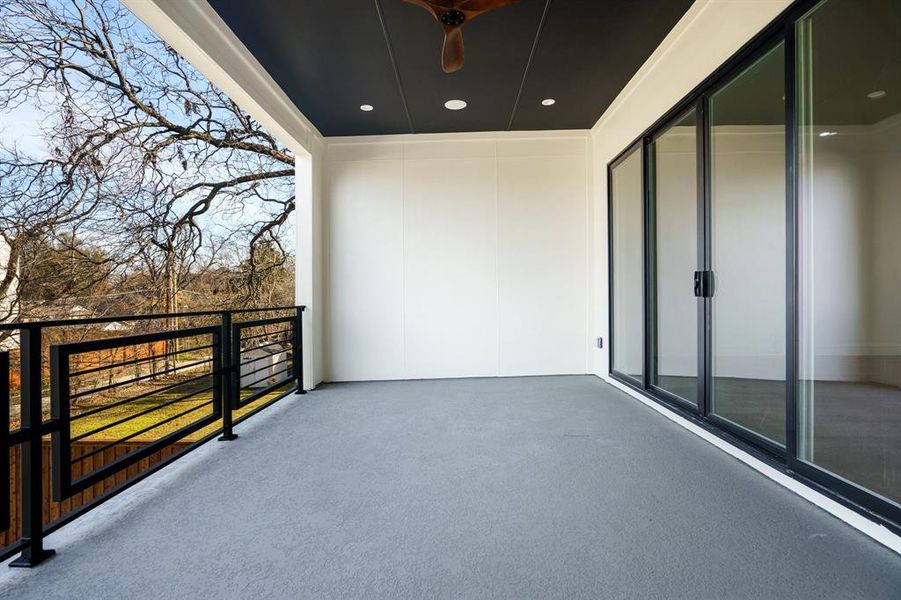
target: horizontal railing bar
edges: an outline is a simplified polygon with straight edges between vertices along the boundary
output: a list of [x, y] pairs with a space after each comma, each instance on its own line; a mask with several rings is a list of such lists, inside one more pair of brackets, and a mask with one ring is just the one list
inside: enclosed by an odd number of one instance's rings
[[29, 440], [29, 430], [26, 428], [18, 428], [10, 431], [8, 439], [8, 446], [11, 447], [19, 444], [24, 443]]
[[243, 314], [254, 312], [270, 312], [299, 309], [303, 311], [307, 307], [301, 306], [289, 306], [265, 308], [250, 308], [209, 311], [198, 311], [171, 313], [159, 313], [143, 315], [124, 315], [104, 317], [97, 317], [70, 319], [31, 321], [19, 321], [8, 323], [0, 323], [0, 331], [38, 327], [50, 327], [97, 324], [113, 322], [132, 322], [136, 321], [165, 319], [183, 317], [190, 317], [220, 315], [224, 313]]
[[[287, 368], [282, 370], [275, 372], [262, 378], [245, 385], [239, 387], [239, 390], [244, 390], [258, 383], [260, 383], [271, 377], [274, 377], [291, 371], [293, 368]], [[287, 379], [290, 380], [291, 378]]]
[[76, 442], [129, 421], [182, 401], [198, 395], [215, 389], [215, 385], [210, 386], [190, 393], [180, 397], [152, 407], [99, 427], [91, 431], [72, 437], [69, 442]]
[[0, 549], [0, 562], [3, 562], [24, 549], [29, 545], [29, 540], [24, 538], [20, 538], [11, 544]]
[[[272, 357], [274, 355], [284, 353], [291, 353], [293, 349], [289, 347], [280, 352], [278, 351], [267, 353], [266, 355], [251, 359], [246, 360], [240, 363], [243, 365]], [[279, 344], [281, 341], [277, 341], [264, 345], [241, 350], [241, 354], [255, 350], [259, 350]]]
[[276, 335], [287, 333], [293, 333], [293, 327], [291, 327], [286, 329], [282, 329], [272, 332], [257, 334], [251, 336], [241, 337], [241, 341], [243, 342], [258, 338]]
[[262, 326], [283, 323], [293, 323], [295, 317], [291, 316], [289, 317], [277, 317], [240, 322], [237, 322], [233, 324], [236, 329], [242, 330]]
[[[131, 465], [169, 446], [175, 442], [196, 431], [215, 423], [218, 415], [211, 414], [143, 446], [130, 452], [91, 472], [72, 482], [72, 488], [73, 494], [81, 491], [114, 475]], [[207, 441], [211, 436], [203, 438]]]
[[137, 335], [106, 338], [94, 340], [65, 343], [57, 345], [62, 351], [70, 355], [74, 355], [105, 350], [122, 347], [146, 344], [147, 343], [213, 335], [218, 335], [220, 327], [215, 326], [163, 331]]
[[122, 381], [116, 382], [84, 391], [69, 395], [69, 399], [72, 400], [101, 392], [107, 391], [130, 384], [177, 372], [178, 371], [209, 363], [215, 361], [214, 356], [210, 358], [183, 365], [180, 365], [154, 373], [147, 374]]
[[[246, 372], [241, 371], [240, 376], [242, 379], [248, 376], [264, 370], [270, 368], [283, 364], [292, 360], [291, 356], [284, 359], [268, 365]], [[243, 366], [255, 361], [248, 361], [244, 363], [241, 365]]]
[[57, 432], [61, 429], [61, 419], [54, 417], [50, 418], [41, 422], [40, 427], [41, 436]]
[[294, 310], [298, 308], [305, 311], [306, 305], [301, 305], [297, 306], [285, 306], [266, 308], [250, 308], [234, 309], [223, 312], [229, 312], [233, 314], [238, 314], [254, 312], [272, 312], [284, 310]]
[[111, 448], [116, 445], [145, 433], [197, 410], [214, 404], [213, 400], [196, 406], [158, 422], [153, 425], [132, 433], [114, 442], [102, 446], [82, 455], [71, 461], [72, 466], [73, 465], [99, 453]]
[[214, 348], [216, 344], [208, 344], [210, 345], [198, 346], [180, 350], [172, 351], [161, 354], [157, 354], [121, 362], [78, 371], [69, 372], [70, 377], [78, 376], [108, 370], [119, 367], [128, 366], [144, 362], [148, 362], [152, 360], [156, 360], [170, 356]]
[[109, 409], [143, 399], [147, 397], [186, 385], [208, 377], [212, 377], [220, 375], [222, 370], [207, 373], [145, 392], [132, 397], [128, 398], [82, 412], [69, 418], [73, 421], [87, 417]]

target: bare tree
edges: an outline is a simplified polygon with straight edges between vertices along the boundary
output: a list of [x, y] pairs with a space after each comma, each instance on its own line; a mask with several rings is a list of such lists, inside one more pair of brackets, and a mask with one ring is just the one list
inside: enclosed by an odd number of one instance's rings
[[[123, 180], [116, 176], [116, 152], [107, 152], [102, 161], [97, 155], [74, 168], [60, 159], [52, 158], [33, 162], [16, 151], [0, 149], [0, 236], [8, 249], [2, 269], [4, 276], [0, 281], [0, 298], [4, 299], [0, 320], [6, 320], [20, 313], [22, 292], [32, 286], [33, 276], [41, 271], [33, 252], [35, 246], [56, 238], [64, 245], [68, 240], [64, 233], [88, 221], [101, 207], [109, 196], [123, 193], [119, 186]], [[78, 259], [112, 268], [109, 260], [80, 252]], [[96, 283], [88, 277], [64, 291], [72, 293], [82, 290]], [[23, 262], [30, 268], [20, 269]]]
[[[189, 274], [199, 266], [209, 266], [223, 240], [246, 244], [249, 264], [242, 287], [248, 302], [267, 280], [265, 270], [286, 262], [288, 253], [278, 238], [294, 207], [293, 185], [294, 159], [290, 151], [175, 52], [138, 22], [117, 0], [76, 0], [60, 3], [43, 0], [7, 0], [0, 4], [0, 111], [10, 111], [24, 104], [52, 105], [51, 117], [43, 126], [51, 156], [34, 158], [7, 147], [0, 165], [0, 193], [9, 193], [16, 204], [4, 205], [3, 234], [19, 257], [23, 239], [37, 238], [39, 227], [55, 235], [68, 224], [99, 231], [122, 243], [116, 256], [144, 270], [163, 295], [166, 312], [179, 309], [179, 293]], [[267, 248], [267, 265], [257, 268], [260, 248]], [[280, 258], [271, 261], [273, 248]]]

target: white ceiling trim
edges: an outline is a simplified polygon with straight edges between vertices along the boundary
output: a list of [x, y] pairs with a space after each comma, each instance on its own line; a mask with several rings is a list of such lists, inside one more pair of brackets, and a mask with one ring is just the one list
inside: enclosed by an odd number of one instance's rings
[[487, 140], [494, 141], [507, 139], [512, 140], [520, 140], [537, 139], [541, 140], [560, 139], [589, 138], [590, 131], [586, 129], [576, 129], [572, 130], [501, 131], [467, 132], [400, 134], [351, 136], [335, 136], [322, 138], [329, 145], [377, 143], [395, 143], [437, 141]]

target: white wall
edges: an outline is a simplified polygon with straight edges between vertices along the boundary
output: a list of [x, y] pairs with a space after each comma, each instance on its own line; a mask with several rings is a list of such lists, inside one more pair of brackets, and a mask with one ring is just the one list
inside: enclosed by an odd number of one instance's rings
[[872, 298], [870, 305], [871, 320], [869, 326], [871, 346], [868, 353], [871, 357], [867, 380], [901, 387], [901, 268], [898, 263], [901, 256], [901, 174], [901, 115], [896, 115], [872, 127], [867, 150], [861, 158], [871, 169], [872, 195], [874, 206], [872, 213], [872, 255], [873, 259]]
[[901, 387], [901, 279], [898, 275], [898, 258], [901, 254], [898, 229], [901, 224], [901, 211], [899, 202], [901, 151], [898, 143], [901, 118], [897, 115], [871, 126], [829, 126], [837, 135], [825, 138], [814, 136], [814, 147], [801, 173], [811, 173], [802, 182], [801, 212], [802, 286], [801, 300], [803, 323], [801, 377], [820, 380], [877, 382]]
[[327, 242], [326, 380], [349, 380], [587, 373], [588, 242], [589, 238], [587, 140], [586, 132], [557, 132], [550, 134], [470, 134], [329, 139], [326, 167], [325, 225]]
[[786, 250], [785, 135], [783, 126], [726, 126], [713, 128], [711, 183], [713, 269], [715, 273], [716, 289], [713, 301], [713, 376], [777, 380], [785, 379], [785, 278]]
[[678, 126], [670, 129], [655, 141], [656, 215], [658, 320], [657, 325], [657, 370], [660, 375], [677, 376], [696, 376], [698, 363], [698, 301], [693, 294], [693, 276], [698, 264], [697, 231], [697, 151], [696, 128], [692, 126]]
[[613, 175], [612, 212], [615, 232], [613, 254], [614, 259], [613, 282], [614, 296], [613, 337], [616, 348], [613, 369], [623, 374], [640, 377], [644, 363], [643, 314], [644, 273], [643, 269], [644, 255], [642, 235], [644, 223], [644, 199], [642, 177], [643, 170], [642, 151], [635, 151], [617, 165]]

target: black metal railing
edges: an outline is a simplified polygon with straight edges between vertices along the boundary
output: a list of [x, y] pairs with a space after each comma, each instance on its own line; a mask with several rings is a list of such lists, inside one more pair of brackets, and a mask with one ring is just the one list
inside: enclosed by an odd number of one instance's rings
[[[222, 311], [127, 316], [0, 324], [0, 334], [6, 335], [6, 350], [0, 351], [0, 449], [7, 455], [0, 458], [0, 533], [4, 537], [0, 561], [21, 552], [11, 566], [34, 566], [54, 553], [43, 546], [45, 536], [207, 440], [219, 435], [220, 440], [235, 440], [233, 425], [292, 393], [303, 393], [302, 306]], [[145, 331], [120, 336], [115, 333], [136, 327]], [[10, 413], [18, 390], [18, 419]]]

